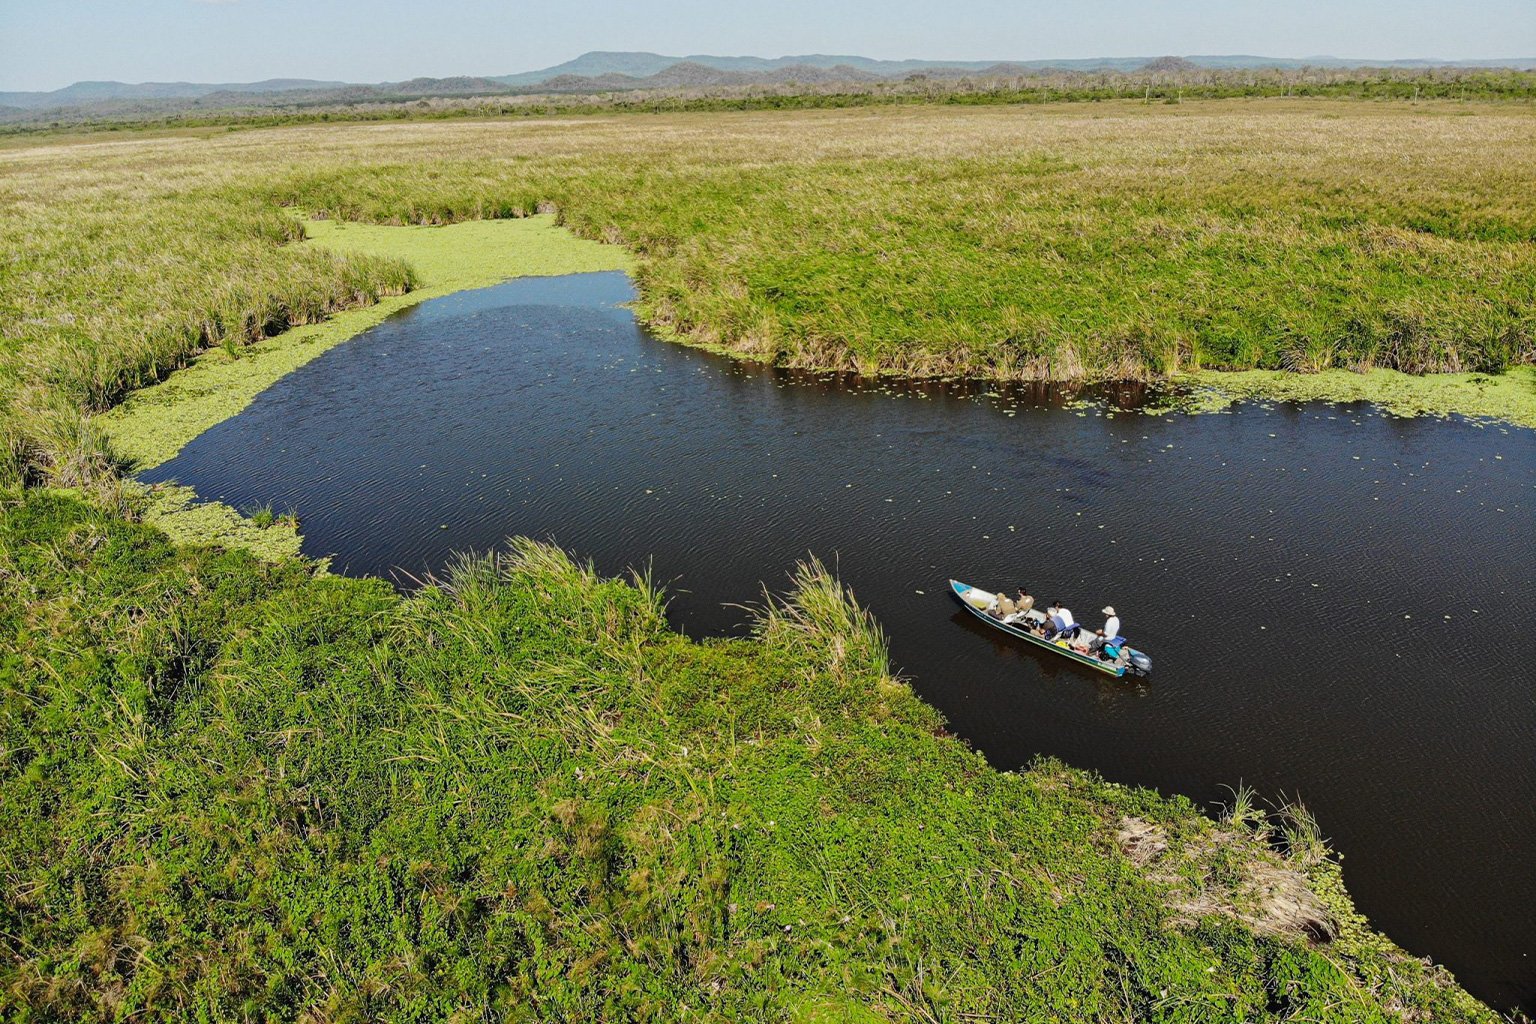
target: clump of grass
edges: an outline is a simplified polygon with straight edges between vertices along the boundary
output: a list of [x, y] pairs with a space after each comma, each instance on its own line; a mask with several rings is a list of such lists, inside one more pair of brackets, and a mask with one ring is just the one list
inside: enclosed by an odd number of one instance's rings
[[767, 644], [804, 652], [839, 673], [846, 671], [867, 678], [887, 679], [890, 674], [885, 635], [871, 614], [857, 604], [851, 591], [818, 559], [812, 557], [798, 564], [791, 576], [792, 586], [789, 596], [780, 600], [765, 592], [763, 604], [757, 609], [755, 631]]
[[1230, 793], [1232, 798], [1230, 802], [1224, 805], [1221, 817], [1222, 822], [1240, 831], [1253, 832], [1263, 835], [1267, 833], [1268, 825], [1268, 814], [1258, 806], [1257, 795], [1253, 788], [1240, 782], [1236, 787], [1226, 787]]
[[1312, 812], [1298, 800], [1291, 800], [1281, 805], [1280, 812], [1287, 856], [1293, 861], [1305, 867], [1316, 865], [1326, 859], [1330, 853], [1330, 846]]
[[257, 529], [265, 530], [280, 526], [296, 531], [299, 526], [299, 518], [297, 512], [291, 508], [281, 511], [276, 510], [271, 503], [263, 503], [245, 508], [241, 514]]
[[245, 509], [243, 514], [258, 528], [265, 529], [274, 525], [277, 521], [278, 517], [271, 504], [269, 503]]

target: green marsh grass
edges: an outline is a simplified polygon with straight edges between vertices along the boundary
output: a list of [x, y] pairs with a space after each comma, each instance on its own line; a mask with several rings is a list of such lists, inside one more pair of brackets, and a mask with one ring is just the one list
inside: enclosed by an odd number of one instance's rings
[[283, 204], [344, 220], [413, 225], [521, 217], [549, 209], [581, 237], [624, 244], [635, 255], [643, 318], [670, 337], [782, 364], [924, 374], [970, 373], [1003, 377], [1155, 377], [1193, 369], [1497, 371], [1532, 362], [1536, 290], [1536, 142], [1536, 112], [1521, 104], [1355, 102], [1275, 99], [1187, 103], [1172, 107], [1131, 103], [871, 109], [315, 126], [13, 146], [0, 151], [0, 241], [13, 256], [0, 270], [0, 359], [8, 474], [56, 472], [90, 480], [112, 461], [93, 435], [42, 425], [71, 411], [95, 413], [211, 346], [236, 345], [413, 287], [412, 270], [398, 259], [291, 244], [305, 231]]
[[[371, 125], [75, 140], [0, 150], [0, 599], [0, 1016], [34, 1021], [687, 1019], [1044, 1020], [1492, 1020], [1448, 976], [1395, 948], [1355, 912], [1311, 820], [1293, 811], [1288, 858], [1248, 827], [1204, 819], [1188, 801], [1110, 785], [1051, 761], [1007, 774], [944, 734], [942, 719], [891, 674], [879, 628], [823, 566], [810, 561], [758, 612], [753, 639], [693, 642], [666, 629], [662, 595], [647, 579], [607, 580], [555, 549], [526, 542], [465, 560], [408, 598], [378, 580], [337, 579], [300, 557], [291, 521], [261, 527], [221, 506], [190, 508], [185, 487], [145, 495], [120, 473], [248, 398], [251, 375], [298, 358], [283, 346], [441, 285], [433, 268], [485, 253], [453, 251], [453, 232], [548, 211], [579, 237], [624, 245], [633, 257], [646, 320], [676, 338], [778, 363], [926, 373], [1153, 376], [1196, 367], [1475, 369], [1530, 362], [1533, 114], [1514, 106], [1213, 103], [853, 110]], [[202, 354], [187, 404], [142, 451], [118, 451], [104, 410]], [[377, 247], [379, 227], [410, 224], [425, 248], [409, 262]], [[1128, 853], [1127, 828], [1157, 841]], [[306, 230], [297, 210], [331, 220]]]
[[[553, 547], [527, 542], [464, 560], [408, 598], [381, 582], [315, 574], [313, 563], [168, 542], [162, 533], [62, 493], [36, 488], [0, 499], [0, 753], [0, 1004], [7, 1018], [32, 1021], [861, 1020], [1395, 1021], [1494, 1021], [1446, 976], [1372, 932], [1347, 901], [1332, 860], [1286, 860], [1249, 832], [1203, 818], [1189, 802], [1107, 784], [1052, 761], [1007, 774], [942, 732], [939, 715], [889, 674], [880, 631], [825, 568], [809, 562], [758, 614], [756, 639], [692, 641], [668, 630], [655, 587], [603, 578]], [[1157, 841], [1132, 854], [1121, 848], [1128, 821]], [[1297, 904], [1334, 930], [1314, 937], [1295, 924]]]

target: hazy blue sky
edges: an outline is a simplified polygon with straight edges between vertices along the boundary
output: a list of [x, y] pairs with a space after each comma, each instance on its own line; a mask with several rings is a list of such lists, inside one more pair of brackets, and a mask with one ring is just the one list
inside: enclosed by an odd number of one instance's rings
[[776, 56], [793, 53], [850, 53], [882, 58], [1012, 59], [1214, 53], [1462, 58], [1536, 56], [1536, 0], [1193, 0], [1158, 3], [1145, 0], [885, 0], [856, 3], [816, 0], [733, 3], [728, 0], [261, 0], [0, 0], [0, 89], [52, 89], [80, 80], [240, 82], [275, 77], [300, 77], [368, 82], [424, 76], [504, 74], [551, 65], [593, 49]]

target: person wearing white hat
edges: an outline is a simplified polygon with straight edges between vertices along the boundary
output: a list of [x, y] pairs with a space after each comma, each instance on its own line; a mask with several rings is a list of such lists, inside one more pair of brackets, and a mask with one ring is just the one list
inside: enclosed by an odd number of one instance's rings
[[1107, 616], [1103, 628], [1099, 629], [1088, 645], [1088, 653], [1095, 653], [1101, 660], [1112, 661], [1120, 656], [1120, 646], [1117, 642], [1120, 628], [1120, 620], [1116, 614], [1113, 606], [1107, 606], [1101, 610]]
[[1120, 620], [1112, 606], [1107, 606], [1101, 610], [1107, 616], [1106, 621], [1102, 629], [1098, 631], [1098, 635], [1102, 638], [1101, 643], [1114, 641], [1120, 634], [1121, 624]]

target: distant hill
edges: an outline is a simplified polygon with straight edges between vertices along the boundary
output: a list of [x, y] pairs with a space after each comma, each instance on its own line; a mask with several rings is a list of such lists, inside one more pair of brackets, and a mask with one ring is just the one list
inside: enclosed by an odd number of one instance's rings
[[1336, 68], [1510, 67], [1536, 70], [1536, 58], [1481, 61], [1447, 62], [1433, 60], [1377, 61], [1327, 57], [1305, 58], [1273, 58], [1243, 55], [1138, 57], [1016, 61], [879, 60], [857, 56], [813, 54], [772, 58], [699, 55], [677, 58], [650, 53], [622, 53], [595, 51], [551, 68], [488, 79], [519, 91], [534, 90], [559, 93], [581, 93], [669, 88], [702, 88], [733, 85], [844, 82], [855, 83], [904, 78], [916, 74], [939, 78], [974, 77], [1017, 77], [1044, 72], [1122, 72], [1187, 73], [1202, 70]]
[[1455, 61], [1437, 59], [1381, 60], [1322, 56], [1298, 58], [1245, 55], [1198, 55], [1178, 57], [1104, 57], [1080, 59], [950, 61], [938, 60], [882, 60], [852, 55], [809, 54], [773, 58], [703, 55], [672, 57], [652, 53], [592, 51], [568, 62], [543, 69], [496, 77], [495, 81], [514, 86], [539, 85], [559, 77], [599, 78], [614, 74], [637, 78], [653, 77], [670, 67], [684, 63], [726, 72], [765, 74], [790, 68], [849, 69], [874, 77], [885, 78], [937, 71], [1018, 74], [1049, 69], [1068, 71], [1136, 71], [1158, 61], [1180, 61], [1192, 68], [1228, 69], [1257, 68], [1292, 69], [1306, 67], [1343, 68], [1507, 67], [1536, 70], [1536, 57]]
[[607, 75], [623, 75], [635, 78], [650, 76], [684, 60], [684, 58], [668, 57], [653, 53], [592, 51], [572, 60], [543, 69], [496, 77], [501, 84], [516, 86], [539, 84], [550, 79], [563, 76], [582, 77], [597, 77]]
[[836, 82], [859, 83], [878, 81], [881, 77], [848, 65], [819, 66], [806, 64], [788, 64], [769, 70], [727, 70], [690, 60], [684, 60], [669, 65], [652, 74], [641, 77], [611, 72], [598, 75], [563, 74], [523, 87], [546, 92], [579, 93], [657, 89], [702, 88], [741, 85], [823, 84]]
[[1169, 73], [1186, 73], [1200, 70], [1200, 66], [1189, 60], [1179, 57], [1168, 56], [1155, 59], [1145, 64], [1141, 69], [1148, 72]]
[[125, 83], [113, 81], [82, 81], [51, 92], [0, 92], [0, 105], [34, 109], [71, 106], [102, 101], [157, 99], [193, 99], [220, 92], [259, 93], [280, 92], [299, 89], [322, 89], [347, 87], [345, 82], [301, 79], [270, 79], [252, 83], [212, 84], [182, 82], [160, 83]]
[[857, 84], [920, 75], [943, 79], [1020, 77], [1039, 73], [1104, 72], [1186, 74], [1206, 69], [1213, 71], [1370, 68], [1415, 70], [1439, 67], [1536, 69], [1536, 58], [1445, 61], [1435, 59], [1379, 60], [1331, 57], [1278, 58], [1249, 55], [1209, 55], [1002, 61], [883, 60], [851, 55], [810, 54], [776, 57], [697, 55], [677, 57], [645, 52], [594, 51], [546, 68], [501, 76], [462, 76], [367, 84], [282, 78], [246, 83], [149, 82], [84, 81], [50, 92], [0, 92], [0, 120], [38, 119], [46, 112], [58, 111], [70, 117], [192, 109], [198, 110], [396, 101], [406, 99], [540, 93], [593, 93], [656, 89], [691, 89], [736, 86]]

